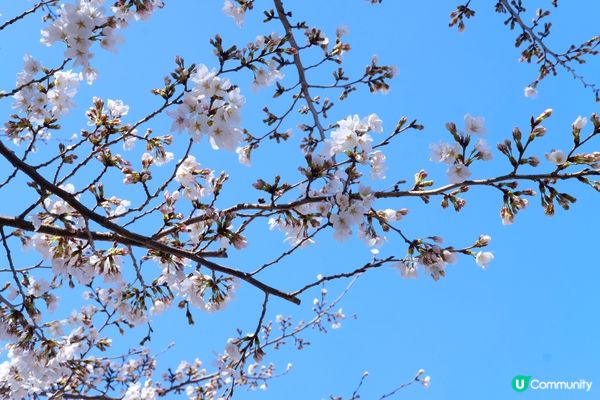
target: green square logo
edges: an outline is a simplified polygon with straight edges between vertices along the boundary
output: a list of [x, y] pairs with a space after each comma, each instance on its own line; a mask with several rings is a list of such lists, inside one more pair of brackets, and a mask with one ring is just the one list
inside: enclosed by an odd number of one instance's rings
[[518, 375], [513, 378], [512, 383], [512, 387], [515, 391], [519, 392], [523, 392], [528, 389], [531, 376]]

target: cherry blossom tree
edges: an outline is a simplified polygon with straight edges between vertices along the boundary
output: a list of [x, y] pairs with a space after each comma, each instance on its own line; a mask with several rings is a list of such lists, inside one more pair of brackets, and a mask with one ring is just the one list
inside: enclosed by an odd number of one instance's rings
[[[0, 33], [6, 40], [15, 26], [29, 18], [45, 19], [39, 42], [54, 49], [54, 63], [45, 66], [35, 57], [36, 49], [23, 49], [23, 67], [12, 88], [3, 88], [0, 101], [12, 105], [13, 114], [3, 116], [0, 185], [5, 200], [17, 195], [19, 212], [0, 215], [3, 284], [0, 290], [0, 335], [4, 348], [0, 372], [0, 397], [8, 399], [154, 399], [179, 395], [192, 399], [233, 398], [240, 390], [265, 387], [271, 379], [287, 373], [292, 366], [276, 366], [268, 360], [272, 351], [287, 347], [303, 349], [308, 332], [340, 327], [345, 315], [340, 303], [356, 278], [377, 268], [396, 268], [401, 277], [444, 278], [448, 264], [472, 262], [484, 270], [494, 259], [488, 234], [477, 235], [468, 243], [448, 243], [435, 234], [413, 238], [402, 220], [411, 211], [403, 206], [403, 198], [421, 199], [424, 206], [460, 210], [478, 199], [470, 192], [481, 187], [494, 189], [500, 197], [499, 215], [503, 224], [512, 224], [533, 197], [539, 199], [544, 213], [554, 215], [556, 204], [567, 211], [577, 199], [561, 187], [566, 180], [600, 191], [600, 152], [593, 150], [593, 140], [600, 132], [600, 116], [573, 116], [571, 149], [554, 149], [549, 139], [546, 154], [531, 154], [531, 143], [547, 140], [545, 124], [553, 110], [542, 110], [496, 146], [485, 141], [485, 117], [467, 114], [459, 123], [447, 122], [448, 140], [430, 144], [430, 161], [446, 164], [448, 182], [434, 182], [422, 166], [413, 166], [409, 177], [386, 169], [386, 161], [399, 155], [386, 150], [402, 136], [425, 129], [416, 119], [399, 115], [397, 121], [382, 121], [376, 113], [358, 110], [352, 115], [338, 115], [335, 105], [351, 96], [365, 96], [388, 91], [397, 70], [374, 57], [357, 77], [344, 70], [344, 54], [351, 50], [344, 27], [330, 33], [294, 17], [291, 1], [225, 0], [222, 11], [242, 29], [246, 18], [260, 19], [274, 32], [234, 44], [217, 34], [210, 39], [215, 59], [190, 62], [174, 54], [175, 63], [164, 79], [157, 77], [147, 105], [126, 104], [120, 99], [94, 97], [85, 113], [86, 123], [75, 136], [66, 135], [61, 126], [74, 114], [81, 85], [93, 85], [101, 73], [94, 64], [94, 53], [118, 50], [130, 24], [152, 24], [152, 15], [170, 4], [159, 0], [42, 0], [15, 16], [1, 16]], [[225, 337], [213, 360], [187, 359], [176, 365], [162, 365], [149, 348], [154, 317], [169, 308], [181, 313], [182, 330], [206, 312], [222, 312], [242, 285], [262, 294], [262, 306], [256, 310], [256, 324]], [[498, 0], [495, 10], [515, 34], [522, 61], [536, 65], [537, 75], [524, 89], [525, 96], [534, 97], [547, 78], [565, 71], [600, 101], [600, 88], [580, 74], [577, 66], [597, 54], [599, 35], [562, 52], [548, 47], [550, 10], [539, 9], [532, 15], [522, 0]], [[321, 275], [306, 283], [288, 279], [289, 259], [326, 235], [341, 241], [358, 235], [370, 256], [337, 274]], [[302, 162], [284, 173], [274, 166], [272, 175], [249, 181], [242, 192], [230, 183], [230, 173], [213, 169], [199, 156], [207, 150], [235, 154], [235, 160], [251, 169], [252, 160], [269, 157], [269, 152], [302, 152]], [[273, 95], [262, 111], [263, 130], [249, 131], [242, 118], [247, 98], [257, 92], [244, 93], [238, 84], [250, 80], [253, 87]], [[246, 246], [260, 240], [285, 241], [288, 247], [284, 252], [265, 252], [256, 269], [227, 261], [243, 259]], [[312, 309], [313, 318], [303, 321], [271, 312], [283, 301]], [[461, 31], [476, 12], [469, 0], [451, 12], [449, 25]], [[385, 399], [411, 383], [429, 387], [430, 378], [417, 367], [407, 382], [381, 396]], [[496, 162], [498, 174], [482, 179], [471, 179], [480, 164]], [[319, 69], [333, 72], [330, 82], [312, 82], [308, 72]], [[327, 284], [343, 279], [350, 283], [340, 295], [328, 295]], [[133, 338], [127, 352], [112, 350], [119, 337]], [[170, 133], [156, 134], [152, 126], [168, 120]], [[268, 239], [253, 234], [256, 225], [272, 230]], [[131, 120], [128, 112], [136, 107], [145, 117]], [[384, 243], [395, 240], [403, 244], [390, 249]], [[350, 399], [357, 399], [365, 374]]]

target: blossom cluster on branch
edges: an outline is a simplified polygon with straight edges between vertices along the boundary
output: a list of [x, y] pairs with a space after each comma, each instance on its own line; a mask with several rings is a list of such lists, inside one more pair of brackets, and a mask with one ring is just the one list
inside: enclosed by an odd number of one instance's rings
[[[0, 101], [11, 102], [14, 113], [4, 117], [0, 154], [3, 165], [0, 190], [19, 192], [21, 212], [0, 211], [3, 285], [0, 289], [0, 339], [5, 348], [0, 366], [0, 398], [95, 399], [151, 400], [180, 393], [191, 399], [226, 399], [242, 388], [266, 389], [270, 381], [291, 371], [291, 364], [281, 369], [266, 359], [267, 353], [288, 345], [300, 350], [308, 345], [307, 332], [340, 328], [347, 315], [339, 304], [357, 277], [377, 268], [392, 267], [405, 279], [425, 275], [436, 281], [447, 275], [448, 266], [468, 257], [485, 269], [496, 256], [486, 249], [492, 237], [476, 232], [471, 243], [451, 244], [436, 234], [413, 238], [404, 218], [411, 213], [402, 200], [410, 197], [459, 211], [467, 206], [467, 191], [480, 186], [500, 192], [500, 220], [507, 225], [538, 195], [545, 213], [552, 216], [556, 204], [567, 210], [577, 199], [561, 188], [562, 181], [574, 181], [600, 191], [600, 153], [586, 146], [600, 133], [599, 115], [579, 116], [573, 123], [571, 149], [548, 149], [542, 158], [531, 153], [529, 145], [545, 136], [550, 109], [532, 117], [525, 132], [518, 128], [494, 150], [485, 139], [485, 118], [466, 114], [462, 126], [448, 122], [449, 140], [431, 144], [430, 161], [447, 164], [447, 181], [437, 185], [425, 169], [414, 168], [409, 179], [385, 166], [398, 155], [388, 149], [405, 135], [425, 128], [415, 119], [400, 116], [394, 125], [383, 121], [375, 112], [339, 115], [327, 93], [334, 93], [340, 102], [365, 88], [372, 93], [388, 92], [397, 70], [373, 57], [358, 77], [347, 76], [342, 55], [352, 50], [341, 28], [330, 39], [325, 31], [298, 19], [278, 0], [264, 7], [263, 22], [276, 32], [251, 39], [246, 45], [227, 44], [219, 34], [210, 40], [217, 62], [191, 63], [176, 55], [173, 69], [151, 92], [156, 105], [152, 110], [119, 99], [94, 97], [85, 114], [87, 125], [71, 138], [61, 137], [61, 122], [78, 110], [75, 101], [82, 80], [92, 85], [100, 74], [93, 66], [95, 44], [113, 52], [123, 40], [122, 32], [133, 20], [146, 20], [169, 3], [158, 0], [72, 0], [45, 0], [0, 26], [0, 35], [24, 18], [44, 11], [46, 24], [39, 41], [46, 46], [63, 45], [55, 67], [44, 66], [28, 51], [13, 88], [0, 92]], [[188, 324], [194, 324], [200, 312], [223, 311], [241, 285], [253, 287], [264, 299], [252, 331], [227, 337], [212, 364], [190, 358], [172, 367], [161, 365], [145, 345], [152, 340], [154, 317], [172, 308]], [[302, 283], [291, 281], [282, 271], [276, 286], [264, 282], [264, 273], [327, 235], [342, 241], [358, 236], [365, 244], [365, 263]], [[274, 175], [251, 181], [243, 191], [229, 183], [230, 173], [211, 168], [202, 157], [204, 150], [236, 152], [239, 163], [251, 168], [252, 158], [268, 158], [272, 147], [301, 153], [302, 163], [285, 174], [273, 169]], [[586, 55], [595, 55], [596, 38], [568, 57], [551, 52], [521, 19], [521, 2], [499, 1], [497, 12], [509, 12], [511, 29], [520, 25], [532, 47], [528, 52], [544, 62], [550, 73], [559, 65], [576, 75], [569, 63]], [[271, 236], [289, 245], [282, 253], [266, 249], [256, 269], [225, 262], [231, 253], [243, 254], [249, 244], [259, 240], [251, 234], [256, 226], [278, 231]], [[246, 79], [255, 90], [273, 91], [272, 103], [262, 107], [262, 132], [243, 123], [246, 95], [238, 85]], [[270, 300], [277, 298], [297, 304], [311, 295], [313, 319], [298, 322], [290, 316], [267, 317]], [[240, 28], [259, 5], [252, 0], [225, 0], [223, 10]], [[505, 157], [504, 174], [472, 180], [480, 162], [496, 161], [495, 156]], [[118, 335], [138, 334], [146, 326], [139, 345], [120, 355], [112, 351], [113, 342]], [[350, 278], [351, 282], [337, 299], [328, 297], [327, 283]], [[463, 19], [475, 15], [467, 3], [453, 12], [451, 24], [464, 28]], [[333, 81], [311, 81], [308, 70], [332, 68]], [[431, 379], [420, 370], [414, 378], [381, 399], [416, 381], [428, 388]], [[157, 135], [152, 127], [165, 119], [172, 132]], [[81, 305], [60, 298], [70, 292], [82, 293]], [[26, 249], [34, 250], [36, 261], [19, 255]], [[547, 70], [530, 86], [529, 95], [547, 74]], [[365, 375], [351, 398], [356, 400]], [[541, 172], [523, 171], [523, 167], [540, 168]], [[384, 246], [398, 240], [403, 246]], [[132, 121], [131, 114], [145, 115]]]

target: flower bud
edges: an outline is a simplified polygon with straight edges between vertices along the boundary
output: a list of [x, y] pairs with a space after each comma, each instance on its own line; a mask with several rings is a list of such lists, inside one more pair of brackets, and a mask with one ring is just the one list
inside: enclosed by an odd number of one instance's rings
[[480, 246], [487, 246], [491, 240], [491, 238], [489, 235], [481, 234], [477, 242]]
[[544, 136], [546, 132], [546, 128], [542, 126], [538, 126], [533, 129], [532, 134], [536, 137], [542, 137]]
[[547, 109], [537, 117], [536, 122], [541, 122], [551, 116], [553, 110], [549, 108]]

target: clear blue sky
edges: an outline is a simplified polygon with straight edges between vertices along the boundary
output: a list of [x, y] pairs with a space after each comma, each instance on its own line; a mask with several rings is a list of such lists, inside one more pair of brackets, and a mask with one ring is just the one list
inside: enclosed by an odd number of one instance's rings
[[[436, 283], [424, 275], [417, 280], [402, 280], [396, 270], [385, 268], [361, 277], [342, 304], [346, 313], [359, 318], [345, 321], [343, 328], [324, 335], [310, 333], [311, 346], [301, 352], [289, 349], [269, 354], [281, 369], [290, 361], [295, 365], [290, 375], [272, 382], [267, 393], [237, 392], [240, 399], [321, 399], [333, 394], [349, 397], [364, 370], [371, 373], [362, 390], [363, 399], [378, 398], [424, 368], [432, 378], [430, 389], [414, 386], [400, 392], [395, 398], [436, 399], [594, 399], [600, 391], [600, 328], [599, 301], [600, 263], [597, 255], [598, 193], [579, 185], [565, 185], [579, 200], [569, 213], [559, 209], [554, 217], [545, 217], [536, 198], [511, 226], [503, 226], [498, 215], [502, 199], [490, 189], [473, 189], [465, 196], [469, 205], [460, 213], [412, 200], [387, 204], [411, 209], [401, 226], [411, 237], [438, 235], [457, 247], [469, 244], [482, 233], [491, 234], [495, 260], [485, 272], [466, 256], [448, 269], [447, 277]], [[520, 64], [513, 43], [515, 33], [507, 30], [489, 2], [472, 2], [477, 14], [462, 34], [448, 27], [448, 15], [458, 1], [406, 2], [387, 0], [377, 7], [362, 0], [286, 2], [296, 17], [322, 28], [333, 38], [336, 26], [347, 25], [353, 50], [343, 57], [348, 71], [358, 73], [375, 53], [383, 63], [395, 64], [400, 72], [387, 95], [370, 95], [363, 90], [332, 109], [330, 123], [354, 112], [362, 116], [377, 112], [388, 132], [402, 115], [419, 120], [427, 129], [401, 137], [387, 150], [389, 179], [409, 179], [423, 167], [441, 184], [447, 183], [443, 165], [430, 163], [428, 144], [450, 139], [443, 126], [448, 120], [461, 124], [465, 112], [486, 117], [487, 141], [494, 145], [509, 136], [514, 125], [527, 129], [529, 117], [551, 107], [555, 113], [545, 124], [549, 132], [531, 150], [542, 159], [544, 171], [551, 168], [542, 155], [555, 147], [567, 150], [571, 142], [570, 123], [578, 116], [600, 111], [591, 94], [563, 72], [541, 83], [537, 99], [524, 98], [522, 89], [536, 76], [536, 66]], [[175, 55], [212, 67], [217, 65], [207, 40], [218, 32], [227, 43], [247, 44], [258, 35], [283, 30], [276, 24], [261, 24], [264, 2], [258, 1], [241, 30], [221, 12], [222, 1], [205, 2], [171, 1], [148, 22], [131, 24], [118, 55], [98, 51], [93, 63], [102, 75], [92, 88], [83, 87], [76, 100], [80, 107], [64, 120], [64, 138], [86, 126], [83, 113], [93, 95], [121, 99], [131, 106], [131, 122], [159, 104], [149, 93], [172, 68]], [[243, 286], [228, 309], [218, 314], [196, 314], [197, 325], [188, 329], [180, 312], [170, 312], [156, 319], [153, 349], [162, 349], [173, 339], [178, 344], [159, 359], [164, 368], [176, 366], [180, 359], [198, 357], [208, 363], [236, 328], [253, 331], [262, 298], [254, 289]], [[291, 291], [320, 273], [329, 274], [352, 269], [369, 261], [369, 250], [359, 239], [340, 244], [324, 235], [316, 245], [290, 258], [265, 276], [274, 285]], [[239, 193], [255, 196], [248, 183], [257, 177], [271, 178], [273, 164], [284, 177], [293, 180], [301, 157], [296, 142], [283, 146], [267, 146], [257, 151], [252, 169], [239, 166], [235, 154], [215, 152], [205, 142], [194, 150], [197, 159], [209, 168], [230, 170], [232, 179], [221, 205], [238, 200]], [[28, 52], [53, 66], [61, 59], [58, 47], [48, 49], [38, 43], [41, 23], [34, 18], [9, 30], [0, 42], [1, 71], [0, 87], [10, 88], [21, 65], [21, 54]], [[600, 4], [579, 0], [562, 3], [552, 20], [554, 33], [548, 42], [560, 50], [596, 35]], [[258, 226], [247, 250], [231, 254], [229, 264], [256, 267], [286, 248], [281, 234]], [[511, 388], [511, 377], [521, 374], [551, 380], [594, 380], [592, 392], [515, 393]], [[270, 90], [252, 91], [248, 73], [230, 76], [247, 97], [242, 124], [252, 132], [263, 132], [261, 107], [270, 101]], [[305, 295], [301, 308], [272, 300], [267, 317], [282, 314], [308, 318], [314, 292]], [[508, 172], [508, 164], [496, 152], [494, 161], [472, 169], [474, 179]], [[592, 82], [600, 82], [599, 60], [580, 68]], [[382, 255], [405, 255], [402, 243], [392, 241], [382, 249]], [[308, 77], [316, 82], [330, 82], [330, 67]], [[18, 2], [1, 2], [3, 18], [14, 13]], [[155, 131], [168, 130], [170, 123], [166, 117], [151, 125]], [[0, 214], [14, 213], [14, 206], [2, 200]], [[329, 286], [332, 295], [342, 290], [345, 281]], [[294, 69], [286, 69], [287, 83], [295, 80]], [[549, 6], [549, 1], [536, 1], [528, 7]], [[9, 103], [0, 103], [2, 115], [9, 113]], [[273, 109], [281, 109], [288, 104], [280, 102]], [[55, 144], [41, 151], [53, 152]], [[290, 120], [289, 127], [294, 128], [298, 121]]]

